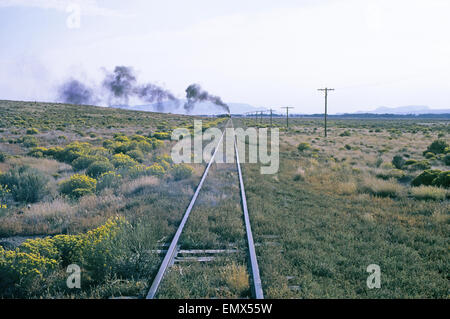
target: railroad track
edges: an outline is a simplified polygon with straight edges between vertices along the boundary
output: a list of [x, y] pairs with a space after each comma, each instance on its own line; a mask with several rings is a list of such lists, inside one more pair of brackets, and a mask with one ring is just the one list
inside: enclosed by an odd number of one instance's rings
[[[177, 258], [178, 253], [188, 252], [179, 249], [180, 247], [178, 243], [186, 223], [194, 207], [199, 194], [206, 179], [211, 166], [215, 159], [217, 151], [222, 142], [227, 127], [230, 122], [233, 128], [232, 118], [225, 126], [220, 139], [215, 148], [212, 156], [205, 170], [193, 196], [184, 214], [180, 224], [167, 250], [157, 274], [154, 279], [147, 295], [145, 299], [154, 299], [157, 293], [163, 279], [169, 268], [173, 265], [175, 260], [190, 260], [191, 257]], [[241, 202], [244, 218], [247, 241], [248, 245], [249, 265], [251, 274], [252, 290], [254, 298], [259, 299], [264, 298], [255, 248], [250, 222], [243, 179], [239, 159], [236, 137], [233, 136], [234, 143], [236, 167], [238, 173]], [[218, 252], [233, 253], [233, 250], [205, 250], [196, 252], [209, 253], [216, 253]], [[201, 261], [209, 261], [214, 259], [214, 257], [202, 257]]]

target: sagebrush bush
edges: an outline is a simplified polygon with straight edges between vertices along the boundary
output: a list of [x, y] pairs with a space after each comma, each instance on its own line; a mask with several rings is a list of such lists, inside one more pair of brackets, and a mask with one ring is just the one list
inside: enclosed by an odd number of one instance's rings
[[122, 153], [118, 153], [120, 154], [116, 154], [113, 156], [112, 163], [116, 168], [129, 167], [136, 165], [137, 165], [137, 163], [134, 159], [127, 155]]
[[63, 181], [60, 185], [60, 189], [61, 193], [73, 198], [78, 198], [88, 194], [93, 193], [96, 189], [97, 180], [86, 175], [76, 174], [72, 176], [67, 180]]
[[153, 137], [155, 137], [157, 139], [161, 140], [165, 140], [170, 139], [171, 135], [169, 133], [163, 132], [155, 132], [154, 134], [153, 132]]
[[30, 128], [26, 130], [26, 134], [31, 135], [39, 134], [40, 132], [39, 133], [38, 129], [34, 128]]
[[109, 171], [104, 173], [98, 178], [98, 181], [96, 187], [97, 191], [101, 191], [104, 189], [109, 188], [113, 189], [119, 186], [121, 182], [122, 178], [123, 177], [119, 174], [113, 171]]
[[83, 155], [73, 160], [71, 164], [74, 169], [78, 171], [78, 170], [82, 170], [87, 168], [98, 159], [94, 156]]
[[172, 175], [176, 181], [177, 181], [191, 177], [193, 173], [193, 169], [185, 164], [177, 164], [172, 167]]
[[165, 174], [165, 170], [163, 166], [162, 166], [157, 163], [155, 163], [150, 166], [146, 168], [146, 170], [147, 174], [161, 177]]
[[445, 165], [450, 166], [450, 154], [446, 154], [443, 160]]
[[138, 162], [142, 163], [144, 160], [144, 154], [140, 149], [136, 149], [127, 152], [126, 155], [130, 156], [130, 157]]
[[41, 200], [44, 196], [48, 194], [48, 183], [49, 179], [41, 172], [36, 169], [25, 166], [21, 166], [14, 168], [8, 172], [0, 175], [0, 184], [7, 186], [10, 190], [14, 200], [21, 202], [34, 203]]
[[124, 153], [124, 154], [135, 150], [140, 151], [145, 154], [150, 152], [150, 151], [162, 146], [163, 142], [158, 140], [153, 137], [147, 137], [140, 135], [135, 134], [130, 138], [122, 134], [115, 134], [114, 139], [112, 140], [106, 140], [103, 142], [103, 146], [108, 149], [115, 154]]
[[426, 151], [424, 151], [424, 155], [428, 152], [435, 153], [433, 154], [438, 154], [445, 153], [445, 149], [450, 146], [448, 144], [445, 140], [438, 139], [438, 140], [433, 141], [432, 144], [429, 145]]
[[6, 156], [3, 152], [0, 152], [0, 163], [1, 163], [5, 162]]
[[303, 142], [298, 145], [298, 149], [301, 153], [302, 152], [311, 148], [311, 145], [310, 144], [306, 142]]
[[37, 147], [39, 143], [35, 136], [24, 136], [23, 137], [19, 139], [19, 142], [23, 144], [26, 147]]
[[430, 152], [427, 152], [424, 154], [425, 158], [430, 159], [435, 159], [436, 157], [434, 153]]
[[89, 166], [86, 171], [87, 175], [93, 178], [97, 178], [104, 173], [111, 171], [115, 168], [114, 167], [109, 161], [96, 161], [89, 165]]
[[430, 169], [422, 172], [422, 173], [412, 180], [411, 185], [414, 186], [422, 186], [420, 185], [431, 186], [432, 184], [434, 179], [438, 177], [438, 175], [442, 172], [439, 170], [430, 170]]
[[410, 165], [408, 169], [413, 171], [416, 170], [427, 170], [431, 168], [431, 165], [428, 160], [424, 160], [420, 161], [417, 161]]
[[38, 289], [46, 290], [46, 282], [51, 278], [50, 274], [62, 269], [68, 265], [74, 263], [79, 265], [85, 273], [83, 279], [86, 284], [98, 282], [108, 276], [116, 258], [112, 242], [122, 228], [127, 224], [123, 217], [116, 217], [108, 220], [104, 225], [83, 234], [75, 235], [57, 235], [53, 237], [30, 239], [14, 250], [5, 250], [0, 245], [0, 296], [6, 291], [24, 296], [29, 291], [32, 282], [37, 283]]
[[439, 175], [432, 181], [432, 185], [439, 187], [450, 188], [450, 171], [440, 172]]
[[401, 168], [405, 165], [405, 161], [401, 155], [397, 155], [393, 157], [392, 164], [398, 169], [403, 169]]

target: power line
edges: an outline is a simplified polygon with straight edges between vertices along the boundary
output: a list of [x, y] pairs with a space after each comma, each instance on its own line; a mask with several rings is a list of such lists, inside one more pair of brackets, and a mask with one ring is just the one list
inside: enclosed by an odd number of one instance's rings
[[325, 112], [324, 117], [325, 133], [325, 137], [327, 137], [327, 101], [328, 91], [334, 91], [334, 89], [332, 88], [325, 88], [323, 89], [318, 89], [318, 91], [324, 91], [325, 93]]

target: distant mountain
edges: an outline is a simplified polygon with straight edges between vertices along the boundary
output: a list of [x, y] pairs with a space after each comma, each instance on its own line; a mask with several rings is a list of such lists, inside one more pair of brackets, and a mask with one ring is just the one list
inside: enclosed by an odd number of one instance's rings
[[[183, 108], [185, 101], [181, 100], [178, 105], [171, 101], [165, 101], [159, 105], [156, 103], [144, 105], [131, 105], [133, 106], [120, 105], [112, 106], [114, 107], [123, 109], [143, 111], [160, 112], [178, 114], [201, 115], [212, 115], [221, 114], [225, 113], [224, 109], [210, 102], [204, 102], [196, 104], [193, 110], [189, 113]], [[233, 114], [241, 114], [247, 112], [255, 111], [260, 109], [248, 104], [240, 103], [229, 103], [230, 111]]]
[[358, 114], [364, 113], [375, 114], [441, 114], [450, 113], [450, 109], [432, 109], [428, 106], [424, 106], [410, 105], [412, 106], [389, 107], [379, 107], [374, 110], [370, 111], [361, 111], [355, 112]]

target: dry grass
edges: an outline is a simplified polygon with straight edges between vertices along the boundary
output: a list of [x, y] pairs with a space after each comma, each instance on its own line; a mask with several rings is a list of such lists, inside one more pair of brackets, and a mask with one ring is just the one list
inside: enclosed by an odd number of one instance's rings
[[124, 197], [120, 196], [116, 196], [110, 192], [105, 192], [100, 195], [88, 195], [81, 198], [78, 204], [79, 211], [84, 211], [91, 212], [101, 210], [103, 211], [109, 209], [119, 209], [125, 205]]
[[448, 191], [442, 188], [431, 186], [420, 186], [418, 187], [412, 187], [410, 191], [411, 195], [416, 199], [421, 200], [445, 200], [445, 198], [449, 195], [450, 195]]
[[338, 193], [342, 195], [352, 195], [357, 193], [357, 184], [354, 182], [345, 182], [343, 183], [339, 183], [337, 188], [336, 191]]
[[41, 216], [62, 215], [60, 214], [68, 215], [72, 214], [75, 210], [73, 206], [72, 206], [64, 200], [60, 198], [58, 198], [50, 202], [43, 202], [32, 204], [30, 208], [26, 213], [26, 215], [31, 217], [34, 216]]
[[371, 194], [375, 196], [384, 197], [402, 197], [405, 193], [405, 187], [399, 184], [396, 180], [392, 179], [386, 180], [382, 180], [375, 177], [369, 176], [365, 176], [362, 180], [359, 188], [360, 192]]
[[436, 207], [435, 208], [432, 214], [432, 217], [436, 222], [446, 224], [450, 221], [450, 215], [448, 207], [449, 206], [444, 203], [442, 203], [442, 204]]
[[246, 267], [242, 265], [238, 265], [234, 262], [229, 265], [225, 266], [221, 271], [220, 275], [227, 285], [230, 290], [238, 295], [245, 293], [249, 288], [249, 276]]
[[131, 181], [122, 185], [121, 190], [122, 193], [127, 194], [132, 194], [143, 190], [148, 187], [153, 186], [159, 185], [160, 181], [157, 177], [153, 176], [144, 176], [137, 179]]
[[66, 171], [71, 171], [72, 169], [70, 165], [56, 161], [56, 160], [44, 158], [24, 157], [18, 158], [11, 158], [9, 161], [10, 164], [15, 165], [26, 165], [34, 168], [46, 174], [51, 175]]

